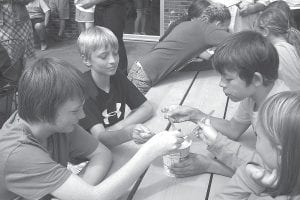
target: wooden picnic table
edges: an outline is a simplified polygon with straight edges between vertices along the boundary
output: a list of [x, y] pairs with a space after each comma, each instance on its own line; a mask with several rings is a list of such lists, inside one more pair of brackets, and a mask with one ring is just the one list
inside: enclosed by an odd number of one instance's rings
[[[177, 72], [173, 74], [149, 91], [146, 96], [154, 105], [155, 109], [155, 113], [153, 117], [145, 123], [147, 127], [156, 132], [167, 130], [170, 126], [168, 120], [164, 119], [160, 110], [165, 106], [174, 104], [181, 105], [186, 105], [198, 108], [208, 114], [211, 110], [215, 110], [213, 116], [220, 117], [224, 116], [227, 99], [218, 83], [220, 79], [219, 75], [213, 70], [208, 71], [194, 72]], [[161, 157], [155, 160], [131, 188], [118, 199], [121, 200], [158, 200], [201, 199], [212, 199], [213, 195], [217, 193], [229, 178], [218, 175], [208, 174], [203, 174], [195, 176], [183, 178], [176, 178], [167, 176], [163, 166]], [[131, 141], [118, 146], [113, 149], [114, 161], [111, 172], [112, 173], [125, 164], [136, 152], [140, 147]], [[190, 151], [194, 153], [211, 154], [206, 150], [206, 146], [201, 140], [194, 140]], [[176, 124], [176, 127], [187, 133], [191, 131], [196, 126], [189, 121], [184, 123]], [[231, 118], [237, 106], [236, 103], [229, 102], [227, 114]]]
[[[180, 104], [180, 102], [183, 98], [191, 85], [193, 81], [196, 76], [197, 72], [191, 71], [189, 72], [178, 72], [174, 73], [154, 87], [153, 86], [146, 96], [149, 101], [153, 104], [155, 112], [152, 118], [145, 123], [145, 125], [155, 132], [159, 132], [165, 130], [168, 125], [168, 121], [163, 119], [162, 115], [160, 110], [167, 105], [174, 104]], [[137, 145], [132, 141], [119, 145], [112, 149], [113, 157], [113, 164], [109, 174], [111, 174], [122, 166], [136, 153], [140, 146], [141, 145]], [[123, 200], [131, 199], [135, 189], [134, 184], [128, 191], [119, 198]], [[136, 185], [138, 185], [139, 181], [138, 179]]]

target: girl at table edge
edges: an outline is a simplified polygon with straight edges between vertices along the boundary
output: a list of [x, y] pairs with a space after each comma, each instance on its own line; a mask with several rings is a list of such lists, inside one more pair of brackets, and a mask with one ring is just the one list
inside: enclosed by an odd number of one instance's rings
[[[158, 133], [142, 146], [138, 152], [120, 169], [111, 176], [104, 179], [112, 161], [111, 152], [77, 124], [80, 118], [84, 117], [83, 107], [84, 101], [84, 86], [79, 74], [80, 72], [69, 64], [61, 60], [52, 58], [42, 58], [26, 69], [20, 79], [18, 99], [19, 104], [18, 111], [11, 116], [0, 131], [0, 180], [0, 199], [14, 199], [20, 197], [27, 199], [36, 199], [47, 198], [49, 193], [60, 200], [74, 199], [78, 200], [109, 199], [115, 199], [123, 194], [149, 165], [153, 159], [179, 147], [183, 140], [182, 135], [178, 131]], [[65, 166], [72, 156], [78, 156], [87, 158], [89, 162], [79, 175], [72, 174]]]
[[[218, 194], [212, 199], [217, 200], [233, 200], [248, 199], [251, 194], [255, 194], [263, 197], [264, 196], [269, 195], [278, 200], [299, 199], [300, 195], [300, 164], [299, 160], [300, 154], [300, 131], [299, 133], [300, 127], [299, 123], [300, 119], [300, 91], [287, 91], [276, 94], [264, 102], [259, 112], [257, 130], [262, 132], [262, 137], [266, 142], [257, 145], [256, 151], [261, 157], [265, 166], [259, 165], [256, 163], [250, 163], [239, 167], [234, 175], [219, 194]], [[204, 131], [212, 131], [209, 127], [203, 124]], [[265, 149], [268, 149], [269, 153], [265, 153]]]

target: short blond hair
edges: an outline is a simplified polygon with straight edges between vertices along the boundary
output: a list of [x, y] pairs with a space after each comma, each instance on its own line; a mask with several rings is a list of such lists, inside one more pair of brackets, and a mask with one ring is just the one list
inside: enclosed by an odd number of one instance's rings
[[78, 47], [81, 55], [88, 59], [90, 59], [91, 54], [97, 50], [102, 48], [106, 49], [110, 48], [114, 51], [118, 51], [119, 46], [118, 44], [118, 40], [112, 31], [107, 28], [99, 26], [95, 26], [88, 29], [82, 32], [79, 36], [77, 42]]

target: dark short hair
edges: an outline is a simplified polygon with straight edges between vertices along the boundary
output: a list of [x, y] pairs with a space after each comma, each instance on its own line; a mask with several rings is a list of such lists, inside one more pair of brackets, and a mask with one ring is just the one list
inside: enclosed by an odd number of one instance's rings
[[212, 65], [219, 73], [223, 74], [227, 71], [233, 71], [238, 72], [240, 78], [245, 81], [248, 86], [251, 82], [255, 72], [259, 72], [263, 77], [264, 81], [263, 85], [268, 85], [269, 83], [273, 83], [278, 77], [279, 58], [277, 52], [275, 48], [269, 40], [264, 37], [259, 33], [252, 31], [242, 31], [231, 36], [224, 41], [218, 45], [214, 55], [212, 58]]
[[57, 111], [62, 104], [71, 99], [78, 98], [84, 100], [84, 83], [80, 76], [80, 72], [67, 62], [56, 58], [41, 58], [23, 72], [19, 82], [18, 101], [18, 110], [20, 117], [29, 122], [46, 122], [53, 123], [55, 120]]

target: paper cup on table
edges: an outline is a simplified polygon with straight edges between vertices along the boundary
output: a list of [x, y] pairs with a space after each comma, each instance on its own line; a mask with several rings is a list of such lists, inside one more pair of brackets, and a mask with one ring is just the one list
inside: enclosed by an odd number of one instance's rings
[[192, 142], [191, 139], [187, 139], [181, 144], [180, 148], [173, 151], [172, 151], [168, 154], [163, 156], [163, 160], [164, 168], [166, 172], [167, 175], [171, 177], [175, 177], [175, 175], [171, 173], [169, 168], [174, 164], [179, 163], [184, 160], [188, 158], [190, 151], [190, 147]]

